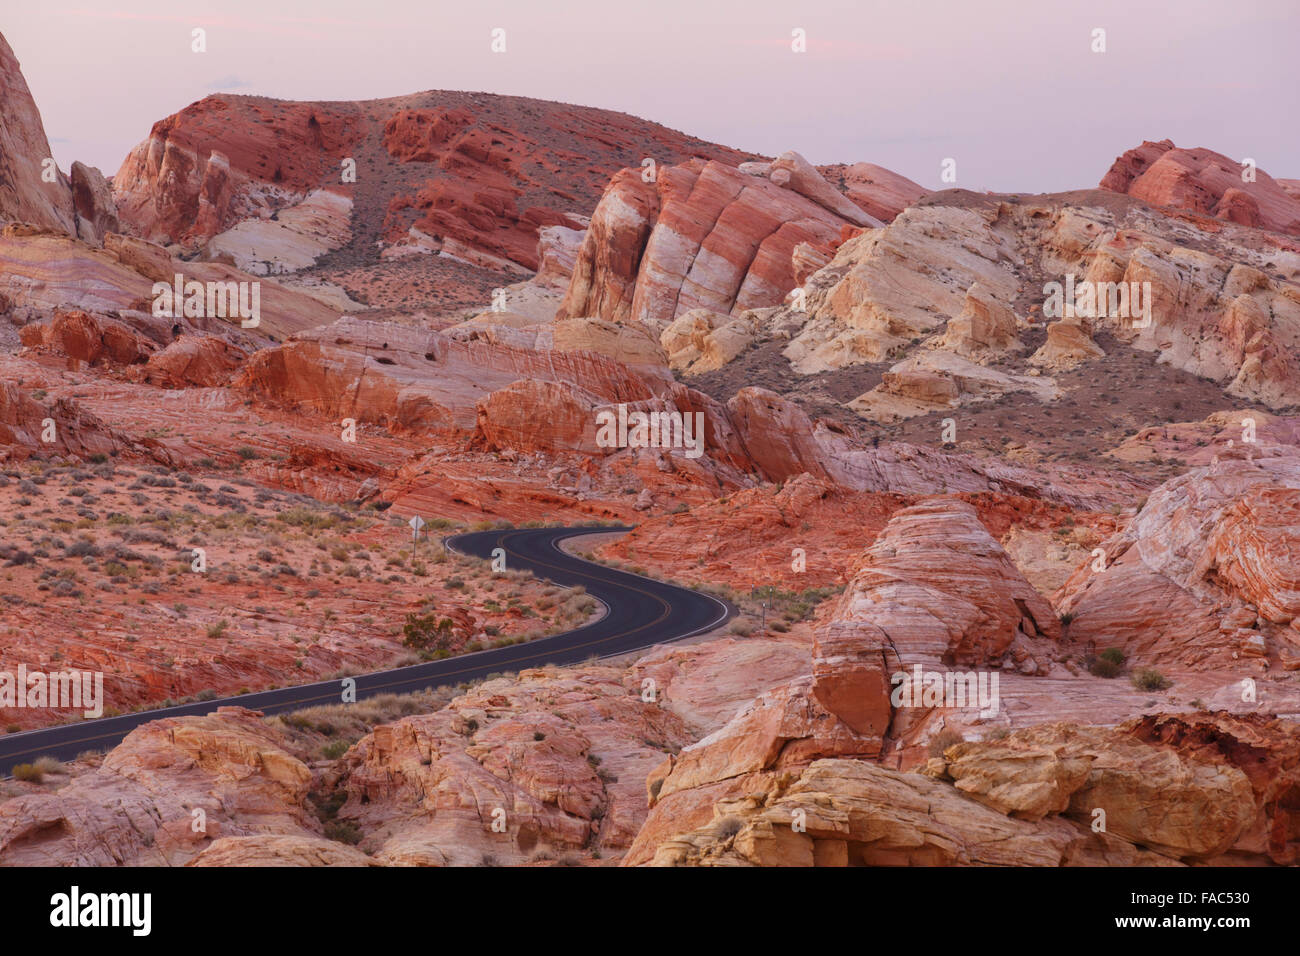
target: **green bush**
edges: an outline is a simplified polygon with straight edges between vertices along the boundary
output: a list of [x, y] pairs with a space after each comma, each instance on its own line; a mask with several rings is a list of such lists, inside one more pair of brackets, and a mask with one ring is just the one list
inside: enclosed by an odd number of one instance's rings
[[403, 630], [403, 645], [418, 650], [451, 650], [453, 622], [448, 618], [440, 618], [434, 613], [422, 615], [413, 612], [407, 614]]
[[325, 759], [334, 760], [338, 759], [346, 753], [350, 746], [346, 740], [335, 740], [329, 742], [322, 747], [322, 754]]

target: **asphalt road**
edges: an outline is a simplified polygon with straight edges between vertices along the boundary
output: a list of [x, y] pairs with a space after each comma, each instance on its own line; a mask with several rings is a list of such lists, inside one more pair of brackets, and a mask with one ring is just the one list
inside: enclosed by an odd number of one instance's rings
[[[497, 673], [550, 664], [572, 664], [681, 639], [712, 629], [732, 616], [734, 608], [716, 598], [572, 557], [558, 548], [559, 540], [579, 535], [630, 529], [607, 527], [582, 527], [492, 531], [459, 535], [445, 540], [452, 550], [489, 560], [495, 548], [504, 548], [507, 570], [527, 570], [566, 588], [581, 585], [609, 610], [603, 617], [581, 628], [519, 644], [355, 677], [357, 700], [381, 693], [403, 693], [469, 681]], [[271, 714], [316, 705], [341, 702], [343, 681], [333, 680], [116, 716], [0, 736], [0, 774], [9, 776], [12, 766], [46, 756], [67, 761], [88, 750], [108, 750], [138, 725], [165, 717], [208, 714], [223, 705], [237, 705]]]

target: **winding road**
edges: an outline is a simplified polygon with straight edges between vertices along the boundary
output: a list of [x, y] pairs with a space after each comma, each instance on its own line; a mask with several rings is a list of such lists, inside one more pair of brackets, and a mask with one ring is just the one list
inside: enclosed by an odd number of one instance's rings
[[[581, 585], [608, 610], [601, 618], [582, 627], [524, 643], [354, 677], [357, 700], [381, 693], [404, 693], [483, 678], [490, 674], [550, 664], [563, 665], [627, 652], [700, 634], [721, 624], [734, 614], [734, 608], [717, 598], [593, 563], [566, 553], [559, 546], [560, 540], [581, 535], [631, 530], [626, 527], [514, 529], [464, 534], [446, 538], [446, 545], [454, 551], [489, 560], [497, 547], [504, 550], [507, 570], [526, 570], [566, 588]], [[0, 775], [9, 775], [12, 766], [46, 756], [67, 761], [88, 750], [108, 750], [139, 725], [165, 717], [208, 714], [223, 705], [237, 705], [270, 714], [341, 701], [343, 681], [332, 680], [86, 721], [0, 736]]]

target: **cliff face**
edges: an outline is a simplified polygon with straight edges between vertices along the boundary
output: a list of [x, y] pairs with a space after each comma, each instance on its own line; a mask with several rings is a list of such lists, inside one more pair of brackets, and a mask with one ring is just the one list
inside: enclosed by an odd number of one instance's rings
[[1173, 207], [1239, 224], [1300, 236], [1300, 201], [1287, 187], [1287, 181], [1277, 180], [1264, 171], [1205, 148], [1181, 149], [1168, 140], [1148, 142], [1119, 156], [1100, 184], [1101, 188], [1126, 193], [1153, 205]]
[[7, 41], [0, 34], [0, 221], [18, 221], [76, 234], [76, 219], [69, 180], [55, 166], [40, 114], [21, 71], [20, 64]]
[[[611, 173], [649, 158], [668, 165], [695, 154], [737, 162], [746, 156], [623, 114], [514, 97], [435, 91], [390, 99], [358, 102], [292, 102], [225, 94], [211, 95], [160, 121], [126, 159], [112, 186], [125, 224], [142, 237], [199, 248], [244, 220], [260, 224], [298, 206], [318, 189], [331, 189], [350, 202], [351, 229], [359, 239], [347, 249], [367, 261], [376, 261], [375, 240], [389, 247], [390, 256], [446, 253], [490, 268], [536, 271], [539, 227], [582, 224]], [[239, 244], [223, 239], [215, 247], [239, 250]]]

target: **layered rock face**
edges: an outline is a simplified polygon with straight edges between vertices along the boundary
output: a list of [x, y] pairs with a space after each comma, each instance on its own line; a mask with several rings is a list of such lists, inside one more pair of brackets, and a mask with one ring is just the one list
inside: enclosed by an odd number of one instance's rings
[[260, 98], [212, 96], [154, 124], [148, 138], [131, 152], [114, 178], [114, 192], [122, 219], [146, 239], [176, 242], [208, 239], [244, 218], [269, 216], [273, 211], [300, 200], [330, 177], [338, 176], [339, 165], [363, 134], [357, 109], [316, 104], [286, 104]]
[[959, 501], [947, 500], [898, 510], [860, 559], [844, 591], [814, 640], [809, 673], [760, 697], [723, 728], [662, 764], [649, 779], [654, 808], [628, 858], [635, 863], [649, 859], [673, 827], [689, 829], [709, 823], [715, 805], [745, 802], [801, 772], [814, 772], [816, 759], [879, 758], [902, 735], [925, 734], [927, 718], [952, 701], [924, 703], [895, 695], [899, 675], [916, 665], [935, 668], [1015, 668], [1028, 675], [1048, 669], [1061, 629], [1050, 606], [1028, 583], [979, 520], [974, 507]]
[[870, 215], [885, 222], [891, 221], [906, 208], [926, 194], [926, 190], [911, 180], [883, 167], [867, 162], [850, 164], [841, 171], [842, 181], [850, 199]]
[[113, 184], [123, 223], [140, 235], [164, 243], [176, 242], [260, 273], [302, 269], [329, 252], [346, 246], [351, 258], [378, 263], [380, 243], [384, 257], [432, 255], [486, 270], [519, 276], [538, 269], [538, 229], [557, 226], [580, 229], [611, 173], [649, 158], [668, 166], [694, 155], [740, 162], [748, 156], [620, 113], [518, 98], [449, 92], [432, 92], [364, 102], [293, 102], [225, 94], [212, 95], [161, 121], [126, 159]]
[[618, 322], [645, 323], [659, 329], [697, 308], [725, 315], [780, 303], [796, 284], [794, 254], [799, 246], [830, 251], [843, 229], [881, 224], [831, 185], [797, 153], [787, 153], [772, 163], [747, 163], [737, 168], [715, 161], [693, 160], [680, 166], [659, 170], [655, 181], [647, 184], [639, 170], [625, 170], [614, 177], [595, 211], [558, 317], [596, 316]]
[[50, 322], [24, 326], [20, 333], [23, 344], [31, 348], [47, 348], [63, 354], [75, 362], [83, 362], [89, 365], [108, 363], [115, 365], [129, 365], [144, 362], [153, 350], [153, 345], [122, 323], [108, 318], [100, 318], [79, 310], [57, 312]]
[[[0, 35], [0, 177], [0, 221], [16, 220], [76, 235], [76, 212], [68, 179], [54, 165], [49, 145], [39, 112], [24, 78], [17, 58], [4, 37]], [[42, 175], [48, 171], [54, 175], [50, 182]]]
[[962, 502], [944, 501], [898, 510], [875, 543], [864, 554], [860, 568], [852, 579], [838, 619], [871, 621], [886, 633], [905, 662], [914, 656], [961, 668], [1014, 667], [1029, 675], [1046, 669], [1060, 638], [1060, 624], [1050, 605], [1036, 592], [981, 523], [973, 506]]
[[[25, 308], [47, 315], [64, 308], [129, 318], [144, 327], [154, 327], [169, 338], [173, 324], [219, 334], [245, 344], [261, 343], [336, 320], [341, 310], [315, 296], [270, 279], [255, 277], [222, 263], [175, 261], [165, 250], [149, 242], [108, 233], [101, 250], [61, 234], [45, 233], [33, 235], [13, 224], [0, 232], [0, 291], [11, 306]], [[197, 317], [154, 316], [154, 284], [161, 281], [171, 287], [178, 273], [187, 281], [206, 283], [236, 284], [257, 282], [261, 319], [255, 329], [243, 329], [239, 316], [216, 317], [205, 314]]]
[[1284, 796], [1295, 786], [1290, 762], [1295, 726], [1286, 721], [1213, 715], [1141, 718], [1112, 729], [1051, 724], [1013, 733], [1000, 741], [957, 744], [929, 763], [924, 773], [903, 774], [865, 761], [817, 759], [797, 776], [756, 778], [744, 791], [717, 794], [706, 815], [690, 828], [671, 834], [654, 812], [625, 862], [661, 865], [874, 866], [924, 865], [1157, 866], [1184, 863], [1294, 863], [1300, 844], [1293, 812]]
[[354, 748], [346, 759], [343, 785], [350, 798], [340, 816], [387, 835], [372, 850], [382, 862], [430, 865], [479, 865], [486, 855], [506, 864], [523, 862], [540, 846], [560, 851], [592, 846], [616, 853], [631, 844], [644, 814], [644, 779], [668, 750], [688, 742], [686, 727], [669, 709], [646, 705], [612, 673], [563, 676], [525, 670], [517, 682], [495, 681], [435, 714], [413, 717], [379, 728]]
[[307, 407], [334, 417], [383, 422], [394, 428], [474, 431], [478, 401], [498, 390], [527, 379], [560, 382], [588, 391], [606, 401], [636, 402], [652, 398], [651, 382], [621, 363], [592, 351], [540, 351], [473, 340], [462, 341], [439, 332], [422, 331], [392, 324], [344, 317], [332, 325], [302, 333], [283, 345], [258, 352], [250, 358], [241, 375], [241, 385], [279, 400]]
[[38, 401], [12, 381], [0, 381], [0, 460], [23, 459], [52, 453], [86, 458], [98, 454], [115, 454], [128, 445], [128, 440], [72, 398], [61, 397], [49, 403]]
[[1242, 658], [1258, 659], [1249, 672], [1272, 666], [1300, 668], [1300, 639], [1293, 624], [1300, 612], [1300, 570], [1296, 565], [1297, 516], [1300, 512], [1300, 460], [1290, 448], [1254, 448], [1247, 444], [1223, 452], [1232, 456], [1195, 469], [1155, 489], [1128, 528], [1104, 542], [1104, 571], [1094, 570], [1095, 562], [1083, 563], [1057, 594], [1057, 605], [1074, 616], [1070, 629], [1071, 640], [1092, 642], [1097, 648], [1120, 647], [1134, 662], [1240, 670]]
[[1153, 205], [1173, 207], [1243, 225], [1300, 236], [1300, 201], [1286, 189], [1283, 181], [1275, 180], [1264, 171], [1251, 167], [1208, 149], [1179, 149], [1169, 139], [1158, 142], [1148, 141], [1120, 156], [1101, 181], [1100, 188], [1126, 193]]
[[312, 780], [308, 767], [283, 749], [284, 739], [264, 725], [259, 714], [239, 708], [223, 708], [211, 716], [161, 719], [138, 728], [107, 756], [100, 767], [77, 778], [59, 792], [26, 795], [0, 804], [0, 864], [47, 866], [181, 865], [192, 860], [214, 840], [256, 834], [274, 834], [311, 843], [319, 839], [319, 825], [304, 803]]
[[[1300, 261], [1294, 252], [1258, 239], [1260, 233], [1234, 226], [1207, 226], [1175, 221], [1130, 202], [1118, 204], [1097, 193], [1022, 200], [1012, 197], [973, 199], [957, 194], [930, 197], [904, 211], [893, 223], [844, 242], [830, 261], [806, 280], [807, 314], [801, 318], [784, 310], [767, 321], [773, 329], [800, 320], [785, 353], [795, 370], [808, 375], [866, 362], [895, 361], [883, 385], [849, 404], [865, 416], [885, 421], [1018, 391], [1054, 398], [1051, 381], [1029, 382], [1039, 369], [1016, 370], [1019, 338], [1038, 313], [1061, 320], [1049, 326], [1049, 341], [1024, 364], [1059, 369], [1104, 356], [1091, 337], [1102, 330], [1137, 349], [1159, 353], [1162, 362], [1220, 383], [1229, 394], [1280, 407], [1300, 400], [1300, 381], [1289, 353], [1300, 338]], [[1102, 291], [1101, 305], [1084, 314], [1056, 312], [1044, 277]], [[1001, 358], [999, 369], [976, 368]]]

